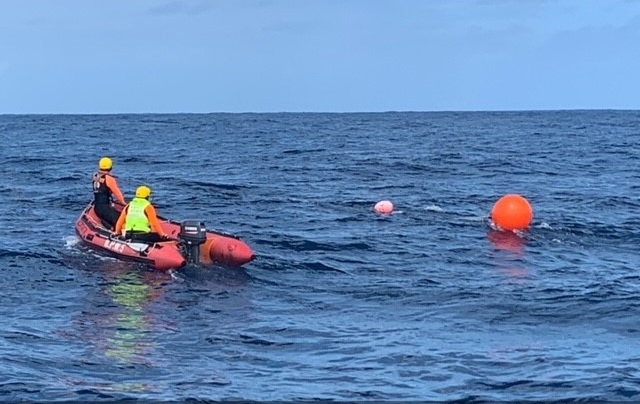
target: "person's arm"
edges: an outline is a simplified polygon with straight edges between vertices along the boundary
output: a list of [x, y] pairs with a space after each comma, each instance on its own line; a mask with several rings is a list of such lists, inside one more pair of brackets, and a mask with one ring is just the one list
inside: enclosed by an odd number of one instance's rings
[[126, 203], [123, 194], [119, 188], [118, 184], [116, 179], [110, 175], [105, 175], [106, 181], [105, 180], [106, 185], [111, 191], [115, 196], [118, 202], [125, 206]]
[[124, 231], [127, 229], [123, 229], [124, 225], [125, 225], [128, 208], [128, 204], [121, 212], [119, 217], [115, 226], [115, 233], [124, 235]]
[[167, 235], [162, 228], [156, 214], [156, 211], [153, 205], [149, 204], [145, 209], [145, 212], [149, 220], [151, 227], [152, 231], [164, 237], [167, 237]]

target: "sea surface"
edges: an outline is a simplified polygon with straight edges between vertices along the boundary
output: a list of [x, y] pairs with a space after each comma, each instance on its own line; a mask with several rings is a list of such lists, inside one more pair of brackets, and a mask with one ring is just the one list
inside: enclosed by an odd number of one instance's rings
[[[344, 113], [64, 115], [0, 115], [0, 401], [221, 400], [451, 401], [470, 402], [530, 400], [640, 401], [640, 111], [604, 111]], [[256, 251], [258, 258], [243, 268], [189, 267], [174, 273], [164, 273], [101, 256], [81, 245], [75, 234], [74, 222], [92, 197], [90, 180], [100, 157], [112, 156], [120, 184], [128, 200], [138, 185], [150, 184], [160, 214], [177, 220], [200, 219], [210, 228], [238, 235]], [[533, 224], [523, 235], [493, 231], [488, 220], [494, 202], [509, 192], [524, 195], [535, 209]], [[371, 207], [386, 198], [396, 205], [392, 215], [376, 215]]]

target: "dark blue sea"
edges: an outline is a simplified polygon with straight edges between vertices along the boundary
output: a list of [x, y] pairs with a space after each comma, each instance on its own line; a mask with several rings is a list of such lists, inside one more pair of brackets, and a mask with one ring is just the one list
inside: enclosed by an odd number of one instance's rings
[[[0, 115], [0, 401], [221, 400], [451, 401], [582, 400], [640, 401], [640, 111], [551, 111], [547, 112], [503, 112], [64, 115]], [[101, 156], [113, 157], [114, 171], [128, 200], [140, 184], [150, 184], [160, 214], [177, 220], [200, 219], [213, 229], [240, 236], [259, 256], [242, 269], [190, 267], [170, 275], [100, 256], [78, 243], [73, 223], [92, 198], [90, 178]], [[536, 212], [531, 229], [521, 235], [492, 231], [487, 219], [494, 203], [507, 193], [519, 193], [528, 199]], [[397, 210], [384, 217], [371, 211], [374, 203], [389, 198]]]

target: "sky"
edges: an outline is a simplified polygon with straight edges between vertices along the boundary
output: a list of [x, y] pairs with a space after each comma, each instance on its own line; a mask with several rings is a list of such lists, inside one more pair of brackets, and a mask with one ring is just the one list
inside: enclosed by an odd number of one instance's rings
[[400, 111], [468, 111], [594, 109], [640, 109], [640, 0], [0, 0], [0, 114], [56, 113], [359, 112]]

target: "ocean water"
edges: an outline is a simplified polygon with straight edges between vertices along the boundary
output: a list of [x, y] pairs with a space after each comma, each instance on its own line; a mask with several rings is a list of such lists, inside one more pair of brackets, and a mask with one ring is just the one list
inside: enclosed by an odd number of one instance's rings
[[[640, 204], [639, 197], [640, 111], [550, 111], [544, 112], [381, 113], [341, 114], [0, 115], [0, 289], [0, 400], [84, 401], [126, 399], [171, 401], [188, 399], [235, 400], [440, 401], [589, 400], [640, 401]], [[241, 236], [259, 256], [242, 269], [191, 267], [170, 275], [98, 255], [82, 246], [75, 235], [74, 221], [91, 198], [90, 178], [101, 156], [111, 156], [127, 199], [142, 182], [151, 185], [160, 214], [176, 219], [201, 219], [211, 228]], [[494, 203], [506, 193], [521, 193], [533, 204], [535, 215], [531, 229], [520, 236], [491, 230], [487, 219]], [[397, 210], [384, 217], [371, 211], [374, 203], [390, 198]]]

